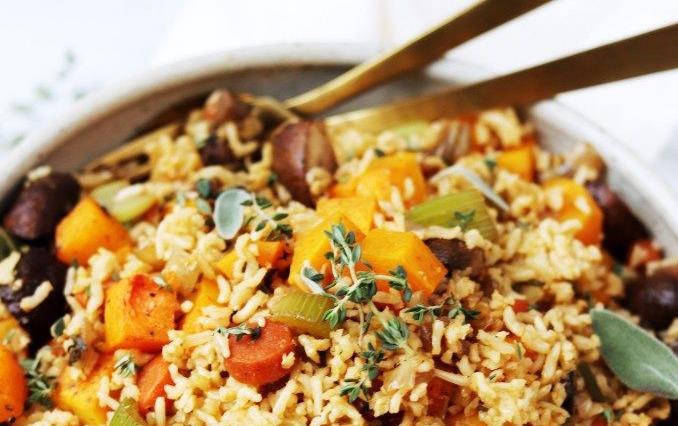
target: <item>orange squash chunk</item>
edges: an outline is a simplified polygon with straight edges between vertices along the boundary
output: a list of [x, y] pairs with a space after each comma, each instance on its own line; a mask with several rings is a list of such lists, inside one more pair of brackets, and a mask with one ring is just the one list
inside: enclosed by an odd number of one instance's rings
[[535, 161], [533, 149], [531, 145], [524, 145], [516, 148], [512, 148], [502, 152], [497, 159], [498, 166], [507, 170], [519, 176], [526, 181], [533, 181], [535, 172]]
[[342, 223], [347, 231], [353, 231], [358, 242], [365, 236], [356, 225], [344, 215], [337, 214], [330, 218], [325, 220], [319, 224], [296, 237], [295, 247], [290, 268], [290, 275], [288, 281], [303, 291], [308, 291], [307, 285], [301, 280], [301, 272], [305, 262], [308, 261], [309, 265], [318, 271], [325, 265], [330, 263], [324, 256], [331, 248], [329, 240], [324, 231], [331, 231], [332, 225]]
[[189, 333], [196, 333], [203, 330], [201, 326], [199, 325], [198, 320], [203, 314], [202, 312], [205, 307], [213, 305], [220, 305], [217, 301], [219, 293], [218, 285], [214, 281], [204, 278], [199, 283], [191, 299], [193, 306], [183, 319], [182, 325], [181, 329]]
[[597, 244], [601, 242], [603, 235], [602, 229], [603, 221], [603, 214], [586, 188], [571, 179], [565, 178], [555, 178], [548, 181], [544, 184], [545, 191], [561, 191], [563, 202], [561, 209], [556, 214], [556, 219], [562, 222], [573, 219], [578, 220], [582, 226], [574, 236], [583, 243], [588, 245]]
[[55, 241], [57, 256], [63, 263], [70, 263], [75, 260], [80, 264], [86, 264], [87, 260], [101, 247], [114, 252], [130, 244], [130, 239], [126, 228], [105, 212], [95, 201], [88, 197], [84, 197], [67, 216], [63, 218], [56, 228]]
[[354, 197], [336, 198], [324, 198], [319, 200], [316, 207], [317, 213], [324, 218], [330, 218], [338, 213], [351, 218], [352, 222], [365, 234], [371, 229], [376, 205], [376, 201], [371, 197], [366, 197], [352, 196]]
[[390, 200], [391, 196], [391, 185], [397, 186], [404, 195], [405, 191], [405, 182], [409, 179], [413, 186], [414, 191], [410, 199], [404, 201], [408, 207], [424, 200], [427, 193], [425, 179], [416, 158], [416, 154], [407, 152], [400, 152], [391, 155], [374, 159], [369, 165], [367, 169], [356, 181], [356, 194], [362, 196], [373, 196], [379, 200]]
[[[403, 267], [407, 273], [407, 279], [413, 291], [422, 291], [425, 296], [430, 296], [447, 273], [446, 269], [421, 239], [412, 233], [392, 231], [383, 229], [372, 229], [362, 242], [362, 260], [369, 263], [377, 274], [387, 274], [399, 265]], [[380, 290], [388, 289], [387, 283], [381, 282], [377, 284]]]
[[[266, 268], [272, 268], [283, 255], [285, 250], [285, 243], [282, 241], [257, 241], [256, 243], [258, 251], [256, 258], [259, 265]], [[237, 258], [237, 253], [233, 250], [228, 251], [214, 266], [230, 280], [234, 279], [234, 265]]]
[[24, 375], [24, 371], [20, 365], [15, 355], [8, 349], [0, 344], [0, 422], [9, 424], [23, 413], [26, 400], [28, 394], [27, 383]]
[[65, 368], [57, 380], [57, 385], [53, 393], [53, 400], [57, 408], [74, 413], [80, 420], [83, 424], [98, 425], [106, 424], [107, 420], [107, 408], [100, 407], [97, 395], [101, 379], [105, 376], [110, 376], [114, 368], [115, 360], [112, 355], [101, 355], [95, 367], [88, 376], [82, 379], [78, 379], [72, 374], [71, 367]]
[[174, 315], [178, 308], [176, 293], [168, 288], [160, 288], [149, 276], [140, 274], [128, 279], [122, 280], [112, 284], [106, 291], [105, 299], [104, 326], [106, 346], [111, 352], [117, 349], [137, 349], [148, 352], [157, 352], [168, 342], [168, 331], [174, 328]]

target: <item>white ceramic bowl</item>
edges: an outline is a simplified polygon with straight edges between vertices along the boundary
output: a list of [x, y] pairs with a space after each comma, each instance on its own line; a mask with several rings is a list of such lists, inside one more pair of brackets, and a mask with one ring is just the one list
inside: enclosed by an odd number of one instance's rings
[[[58, 170], [75, 170], [87, 161], [122, 143], [159, 112], [178, 102], [220, 87], [262, 95], [270, 95], [283, 99], [324, 82], [347, 68], [372, 56], [377, 52], [370, 47], [340, 44], [294, 44], [250, 48], [196, 58], [150, 71], [110, 87], [88, 97], [63, 116], [44, 128], [35, 132], [16, 150], [0, 160], [0, 200], [5, 200], [27, 172], [38, 165], [47, 164]], [[602, 154], [609, 168], [609, 182], [670, 254], [678, 254], [678, 202], [661, 182], [647, 167], [625, 150], [621, 144], [584, 118], [555, 101], [546, 101], [532, 106], [528, 111], [541, 136], [541, 141], [551, 149], [561, 151], [570, 149], [578, 142], [589, 142]], [[424, 72], [384, 87], [355, 99], [341, 108], [345, 110], [385, 101], [397, 97], [418, 94], [443, 85], [466, 83], [486, 77], [490, 72], [444, 59]]]

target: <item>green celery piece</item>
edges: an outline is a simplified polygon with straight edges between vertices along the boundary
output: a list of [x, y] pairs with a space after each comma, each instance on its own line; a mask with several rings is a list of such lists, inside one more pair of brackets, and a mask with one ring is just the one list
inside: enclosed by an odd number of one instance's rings
[[107, 209], [108, 209], [112, 206], [115, 195], [121, 190], [126, 187], [129, 186], [129, 182], [125, 180], [117, 180], [99, 186], [92, 191], [90, 195], [98, 204]]
[[114, 413], [109, 426], [147, 426], [146, 422], [139, 413], [137, 402], [130, 398], [125, 398], [119, 405]]
[[308, 334], [318, 337], [328, 337], [330, 332], [330, 326], [328, 322], [323, 319], [324, 313], [333, 307], [333, 301], [329, 298], [323, 295], [307, 293], [299, 291], [294, 291], [280, 298], [280, 300], [271, 308], [273, 319], [285, 324], [292, 328], [296, 333]]
[[[406, 218], [410, 221], [425, 226], [436, 226], [449, 227], [462, 226], [465, 230], [472, 229], [477, 229], [486, 240], [495, 241], [498, 237], [496, 226], [486, 206], [484, 196], [479, 191], [471, 189], [462, 191], [428, 200], [415, 206], [406, 214]], [[472, 211], [472, 217], [466, 223], [454, 214], [470, 216]]]

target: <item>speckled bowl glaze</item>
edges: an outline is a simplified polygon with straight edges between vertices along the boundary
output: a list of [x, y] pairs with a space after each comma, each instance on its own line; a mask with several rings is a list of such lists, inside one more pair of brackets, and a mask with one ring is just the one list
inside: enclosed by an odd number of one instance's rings
[[[291, 44], [242, 49], [192, 59], [155, 69], [111, 86], [87, 97], [65, 114], [42, 129], [36, 131], [17, 149], [0, 160], [0, 200], [6, 200], [28, 170], [47, 163], [57, 170], [75, 170], [91, 159], [124, 142], [160, 112], [172, 105], [221, 87], [284, 99], [324, 82], [351, 66], [373, 56], [377, 50], [363, 45], [327, 44]], [[613, 138], [578, 114], [555, 101], [545, 101], [531, 106], [527, 112], [541, 136], [541, 140], [550, 150], [563, 151], [570, 149], [578, 142], [590, 142], [605, 159], [609, 169], [609, 183], [625, 200], [669, 254], [678, 254], [678, 201], [652, 172]], [[492, 75], [487, 70], [444, 59], [425, 71], [363, 95], [344, 105], [341, 111], [429, 91], [443, 85], [468, 83]]]

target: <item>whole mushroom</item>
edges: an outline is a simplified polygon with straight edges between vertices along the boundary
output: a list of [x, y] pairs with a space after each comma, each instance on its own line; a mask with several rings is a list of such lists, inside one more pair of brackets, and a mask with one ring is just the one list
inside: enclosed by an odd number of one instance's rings
[[322, 168], [333, 174], [337, 166], [334, 152], [323, 124], [319, 122], [307, 121], [285, 124], [273, 135], [273, 170], [277, 175], [280, 181], [290, 192], [294, 199], [310, 207], [315, 206], [315, 200], [306, 177], [309, 170], [318, 167]]

